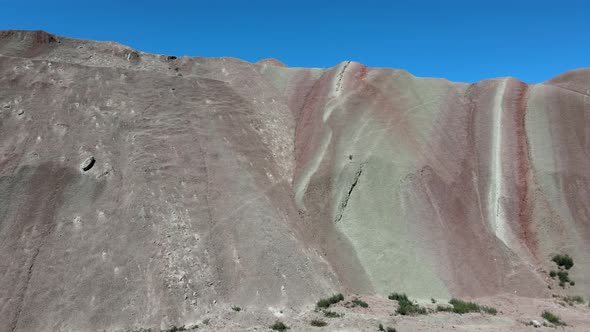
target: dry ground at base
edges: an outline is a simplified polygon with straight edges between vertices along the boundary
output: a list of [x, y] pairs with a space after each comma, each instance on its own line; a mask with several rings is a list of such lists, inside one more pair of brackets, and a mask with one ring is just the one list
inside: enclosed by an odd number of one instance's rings
[[[536, 299], [505, 295], [467, 300], [493, 307], [498, 310], [498, 315], [476, 313], [462, 314], [443, 312], [437, 312], [416, 316], [403, 316], [396, 313], [398, 306], [396, 301], [374, 296], [347, 296], [346, 300], [331, 306], [327, 309], [343, 315], [337, 318], [326, 318], [322, 311], [311, 308], [307, 312], [291, 313], [287, 309], [284, 313], [256, 312], [245, 309], [237, 313], [229, 307], [187, 326], [195, 325], [199, 328], [188, 328], [187, 331], [272, 331], [270, 327], [277, 319], [289, 327], [288, 331], [379, 331], [379, 323], [385, 328], [390, 327], [395, 328], [398, 332], [409, 331], [590, 331], [590, 307], [586, 299], [584, 304], [568, 305], [559, 297], [548, 299]], [[553, 327], [540, 316], [546, 310], [558, 315], [567, 326]], [[356, 297], [370, 304], [368, 308], [350, 307], [350, 301]], [[434, 304], [429, 303], [418, 303], [429, 309], [436, 310], [437, 305], [444, 305], [447, 301], [438, 301]], [[309, 324], [314, 319], [326, 321], [327, 325], [323, 327], [314, 327]], [[533, 319], [548, 326], [534, 327], [530, 325]], [[208, 324], [202, 323], [208, 318]]]

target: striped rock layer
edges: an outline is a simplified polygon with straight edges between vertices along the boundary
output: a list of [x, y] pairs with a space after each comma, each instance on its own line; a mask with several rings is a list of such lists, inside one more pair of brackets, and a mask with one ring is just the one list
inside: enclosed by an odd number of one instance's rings
[[[274, 59], [254, 64], [231, 58], [177, 57], [142, 53], [119, 44], [61, 38], [42, 32], [0, 31], [0, 330], [89, 330], [162, 325], [196, 319], [227, 302], [255, 310], [296, 311], [314, 304], [319, 297], [336, 291], [385, 295], [392, 291], [405, 292], [418, 299], [481, 296], [505, 293], [534, 297], [548, 296], [548, 276], [553, 253], [569, 253], [576, 262], [569, 275], [576, 281], [575, 292], [590, 291], [590, 155], [590, 69], [573, 70], [541, 84], [527, 84], [512, 78], [492, 79], [473, 84], [453, 83], [443, 79], [417, 78], [402, 70], [367, 67], [357, 62], [344, 62], [330, 69], [289, 68]], [[91, 157], [96, 161], [90, 169], [80, 166]]]

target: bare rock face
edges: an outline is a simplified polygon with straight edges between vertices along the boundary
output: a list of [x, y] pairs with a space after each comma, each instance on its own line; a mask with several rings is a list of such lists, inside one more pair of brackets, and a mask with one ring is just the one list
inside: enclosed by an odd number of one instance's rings
[[0, 330], [112, 330], [187, 324], [230, 304], [280, 315], [293, 315], [327, 293], [338, 291], [375, 294], [403, 291], [422, 299], [514, 293], [532, 297], [546, 297], [551, 254], [568, 253], [576, 260], [571, 275], [579, 292], [590, 291], [590, 197], [589, 120], [590, 70], [572, 71], [541, 84], [529, 85], [509, 77], [472, 84], [454, 83], [440, 79], [417, 78], [402, 70], [370, 68], [350, 61], [329, 69], [288, 68], [267, 60], [256, 65], [235, 59], [162, 56], [142, 53], [119, 44], [61, 38], [42, 32], [0, 31], [0, 177]]

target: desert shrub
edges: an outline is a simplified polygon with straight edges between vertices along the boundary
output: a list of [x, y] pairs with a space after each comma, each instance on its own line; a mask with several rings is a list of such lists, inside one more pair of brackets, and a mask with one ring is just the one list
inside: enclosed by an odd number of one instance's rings
[[563, 300], [570, 305], [572, 305], [576, 303], [581, 304], [585, 303], [584, 302], [584, 299], [580, 296], [566, 296], [562, 298], [564, 299]]
[[311, 326], [320, 327], [326, 326], [327, 324], [327, 322], [320, 320], [315, 319], [310, 322], [310, 324]]
[[241, 307], [237, 306], [232, 306], [232, 310], [238, 312], [239, 312], [243, 309]]
[[558, 273], [554, 270], [551, 270], [549, 274], [551, 278], [555, 278], [557, 274]]
[[353, 300], [352, 301], [353, 305], [355, 306], [359, 306], [365, 308], [369, 307], [368, 306], [368, 304], [366, 302], [359, 299], [355, 299]]
[[169, 332], [175, 332], [184, 331], [186, 330], [184, 326], [179, 327], [175, 326], [172, 326], [171, 328], [166, 331]]
[[481, 306], [481, 308], [483, 311], [484, 312], [492, 315], [496, 315], [497, 313], [497, 309], [493, 307], [487, 306]]
[[330, 318], [337, 318], [342, 316], [343, 315], [336, 312], [327, 310], [324, 311], [324, 316]]
[[574, 265], [573, 259], [568, 255], [567, 254], [565, 255], [557, 255], [553, 256], [552, 261], [556, 263], [559, 267], [563, 267], [568, 270]]
[[573, 281], [570, 281], [570, 286], [575, 286], [575, 281], [571, 280]]
[[569, 275], [569, 273], [565, 271], [559, 271], [557, 274], [558, 277], [561, 283], [565, 283], [570, 282]]
[[565, 326], [566, 324], [562, 321], [561, 321], [560, 317], [548, 311], [544, 311], [542, 314], [542, 317], [549, 322], [556, 325], [560, 325]]
[[333, 304], [337, 303], [344, 300], [344, 296], [343, 295], [339, 293], [340, 294], [336, 294], [328, 298], [318, 300], [317, 307], [320, 308], [327, 308]]
[[497, 310], [493, 307], [483, 306], [473, 302], [469, 302], [454, 298], [448, 302], [454, 307], [452, 311], [459, 314], [463, 314], [473, 312], [482, 312], [490, 314], [495, 315], [497, 314]]
[[277, 331], [284, 331], [288, 329], [289, 329], [289, 327], [285, 325], [282, 321], [278, 320], [274, 323], [274, 324], [270, 326], [271, 329]]
[[431, 303], [434, 304], [436, 303], [436, 300], [433, 298], [431, 298]]
[[409, 301], [409, 300], [406, 294], [395, 293], [391, 293], [388, 297], [388, 299], [398, 301]]
[[396, 312], [402, 315], [420, 315], [427, 314], [427, 309], [423, 308], [409, 300], [406, 294], [392, 293], [387, 297], [392, 300], [398, 301], [399, 307]]

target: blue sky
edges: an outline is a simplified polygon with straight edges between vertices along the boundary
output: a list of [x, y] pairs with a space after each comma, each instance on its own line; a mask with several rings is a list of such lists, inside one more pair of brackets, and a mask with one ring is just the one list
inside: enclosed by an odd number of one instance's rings
[[41, 29], [60, 35], [80, 38], [116, 41], [146, 52], [180, 55], [207, 56], [231, 56], [253, 61], [269, 57], [277, 58], [289, 66], [330, 67], [344, 60], [353, 60], [375, 67], [403, 68], [418, 76], [442, 77], [457, 81], [470, 82], [501, 76], [513, 76], [530, 83], [541, 82], [570, 69], [590, 66], [590, 5], [584, 1], [506, 0], [388, 1], [308, 1], [255, 0], [233, 1], [126, 1], [122, 0], [84, 1], [10, 1], [0, 0], [0, 29]]

